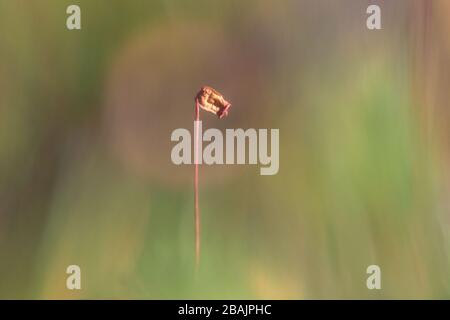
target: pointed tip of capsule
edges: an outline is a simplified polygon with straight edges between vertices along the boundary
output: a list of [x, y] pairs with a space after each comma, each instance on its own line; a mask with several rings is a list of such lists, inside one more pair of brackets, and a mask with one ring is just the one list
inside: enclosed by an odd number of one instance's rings
[[224, 109], [223, 109], [218, 113], [219, 119], [222, 119], [228, 116], [228, 112], [231, 107], [231, 105], [229, 102], [225, 107]]

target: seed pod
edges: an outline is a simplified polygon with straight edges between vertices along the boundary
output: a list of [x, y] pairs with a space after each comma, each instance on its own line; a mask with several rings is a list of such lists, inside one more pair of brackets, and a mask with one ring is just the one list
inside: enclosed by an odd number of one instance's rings
[[202, 109], [217, 115], [221, 119], [228, 115], [228, 111], [231, 106], [229, 102], [225, 100], [221, 94], [214, 89], [208, 86], [203, 86], [197, 94], [196, 99]]

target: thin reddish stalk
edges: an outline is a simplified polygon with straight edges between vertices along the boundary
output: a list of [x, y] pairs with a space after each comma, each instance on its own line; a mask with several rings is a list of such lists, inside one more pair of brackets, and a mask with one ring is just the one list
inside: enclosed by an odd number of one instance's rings
[[198, 184], [199, 180], [198, 174], [199, 168], [199, 146], [200, 142], [199, 131], [199, 122], [200, 116], [199, 103], [196, 98], [195, 113], [196, 126], [195, 128], [196, 134], [195, 141], [195, 161], [194, 184], [194, 193], [195, 221], [195, 248], [196, 266], [196, 270], [198, 270], [200, 261], [200, 220], [199, 197], [199, 188]]
[[196, 267], [196, 272], [199, 268], [200, 260], [200, 245], [201, 241], [200, 238], [201, 234], [200, 229], [200, 220], [199, 197], [199, 164], [201, 157], [199, 150], [201, 142], [200, 131], [200, 107], [203, 109], [216, 115], [221, 119], [228, 115], [228, 111], [231, 106], [229, 102], [224, 99], [222, 95], [212, 88], [204, 85], [197, 94], [195, 100], [195, 145], [195, 154], [194, 158], [195, 162], [194, 181], [194, 203], [195, 219], [194, 217], [195, 225], [195, 245]]

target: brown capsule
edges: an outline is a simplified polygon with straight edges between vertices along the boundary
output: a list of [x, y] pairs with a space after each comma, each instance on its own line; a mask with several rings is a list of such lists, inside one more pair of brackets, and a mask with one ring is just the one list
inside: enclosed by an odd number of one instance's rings
[[201, 108], [206, 111], [210, 112], [218, 116], [220, 119], [225, 117], [228, 115], [228, 111], [231, 105], [228, 101], [224, 99], [223, 95], [214, 89], [208, 86], [203, 86], [197, 94], [196, 96], [196, 100]]

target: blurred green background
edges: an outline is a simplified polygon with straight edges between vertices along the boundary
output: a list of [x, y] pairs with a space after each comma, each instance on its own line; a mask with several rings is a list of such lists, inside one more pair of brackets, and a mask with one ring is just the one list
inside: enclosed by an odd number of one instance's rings
[[[0, 0], [0, 298], [63, 299], [180, 299], [188, 298], [327, 299], [450, 298], [450, 205], [449, 138], [450, 94], [450, 0], [399, 0], [395, 1], [329, 0], [255, 1], [97, 0]], [[193, 96], [203, 84], [214, 86], [234, 104], [226, 122], [205, 114], [203, 127], [234, 128], [280, 128], [280, 172], [274, 176], [260, 176], [258, 166], [222, 166], [200, 167], [200, 204], [202, 212], [202, 262], [197, 275], [194, 267], [193, 167], [172, 165], [170, 133], [179, 126], [192, 130]], [[366, 7], [374, 2], [382, 8], [382, 31], [369, 31], [366, 27]], [[82, 269], [82, 291], [66, 290], [66, 268], [73, 263]], [[382, 267], [382, 290], [366, 289], [366, 267], [373, 264]], [[66, 8], [73, 3], [81, 6], [82, 30], [68, 31]]]

